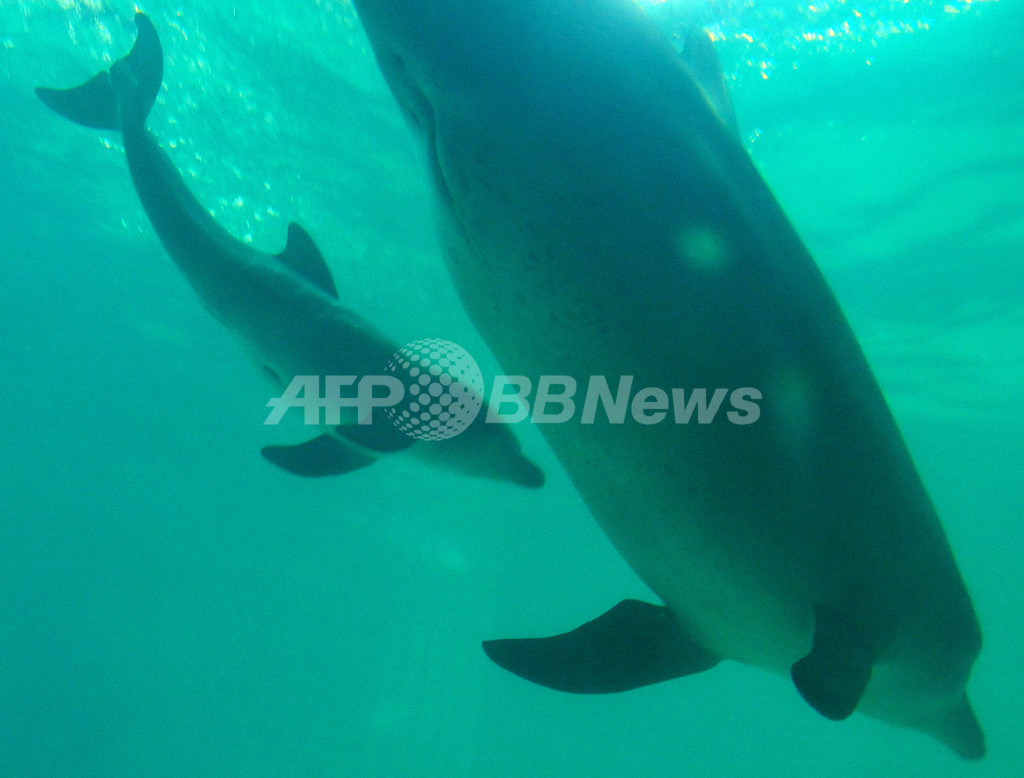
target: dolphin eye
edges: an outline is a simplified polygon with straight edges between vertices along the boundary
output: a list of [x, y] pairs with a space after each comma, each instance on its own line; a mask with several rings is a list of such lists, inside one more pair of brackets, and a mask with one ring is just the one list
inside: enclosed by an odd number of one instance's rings
[[407, 70], [405, 60], [401, 55], [393, 53], [388, 53], [386, 68], [396, 74], [401, 74], [405, 76]]

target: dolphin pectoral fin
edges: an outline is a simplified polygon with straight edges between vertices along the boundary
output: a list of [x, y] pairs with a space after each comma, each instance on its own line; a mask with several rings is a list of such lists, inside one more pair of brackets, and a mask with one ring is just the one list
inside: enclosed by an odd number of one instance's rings
[[261, 454], [271, 463], [290, 473], [305, 477], [319, 477], [344, 474], [372, 464], [376, 458], [361, 450], [340, 440], [329, 434], [325, 434], [304, 443], [288, 446], [277, 445], [261, 448]]
[[412, 445], [416, 439], [404, 433], [391, 423], [385, 424], [354, 424], [338, 426], [334, 429], [338, 435], [364, 448], [383, 454], [401, 451]]
[[483, 648], [489, 658], [505, 669], [527, 680], [557, 690], [583, 694], [620, 692], [699, 672], [714, 666], [720, 660], [687, 635], [667, 608], [635, 600], [624, 600], [606, 613], [568, 633], [546, 638], [484, 641]]
[[291, 269], [334, 299], [338, 300], [338, 293], [330, 271], [320, 251], [309, 234], [297, 223], [291, 222], [288, 227], [286, 248], [275, 257]]
[[734, 110], [728, 92], [720, 60], [715, 52], [712, 38], [706, 30], [697, 28], [686, 37], [684, 43], [683, 58], [695, 80], [700, 86], [716, 115], [733, 133], [735, 137], [740, 138]]
[[849, 716], [857, 706], [870, 680], [873, 660], [871, 650], [851, 619], [840, 611], [822, 607], [815, 607], [815, 627], [811, 651], [802, 659], [792, 665], [791, 675], [800, 694], [816, 710], [830, 720], [840, 720]]

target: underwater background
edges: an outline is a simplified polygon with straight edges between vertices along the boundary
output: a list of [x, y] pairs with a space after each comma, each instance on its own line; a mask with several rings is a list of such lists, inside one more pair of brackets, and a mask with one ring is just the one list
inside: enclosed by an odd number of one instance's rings
[[[652, 597], [603, 537], [535, 429], [517, 427], [527, 453], [549, 473], [541, 491], [441, 474], [396, 457], [344, 477], [309, 481], [278, 472], [259, 456], [260, 446], [304, 439], [300, 424], [264, 427], [271, 388], [230, 333], [208, 315], [163, 251], [132, 190], [118, 134], [79, 128], [42, 106], [33, 86], [72, 86], [124, 55], [135, 38], [131, 3], [99, 0], [0, 0], [0, 776], [324, 775], [329, 776], [1015, 776], [1024, 774], [1024, 83], [1024, 2], [938, 1], [642, 3], [670, 36], [697, 21], [715, 32], [745, 144], [828, 278], [867, 353], [940, 514], [982, 624], [985, 643], [968, 689], [989, 742], [986, 760], [968, 765], [927, 737], [857, 716], [836, 724], [817, 715], [785, 679], [727, 661], [707, 673], [614, 696], [573, 696], [530, 685], [489, 663], [480, 639], [561, 633], [629, 597]], [[491, 377], [499, 370], [463, 314], [442, 268], [422, 163], [347, 1], [149, 2], [140, 6], [154, 21], [165, 49], [165, 86], [148, 124], [201, 200], [231, 233], [268, 252], [281, 250], [288, 221], [303, 223], [323, 250], [344, 302], [401, 343], [427, 336], [463, 344]]]

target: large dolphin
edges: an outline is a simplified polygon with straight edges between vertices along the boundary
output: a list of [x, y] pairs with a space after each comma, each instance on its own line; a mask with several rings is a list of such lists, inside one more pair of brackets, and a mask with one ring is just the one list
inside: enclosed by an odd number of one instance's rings
[[856, 711], [931, 734], [966, 759], [984, 755], [984, 738], [964, 690], [980, 645], [980, 627], [938, 518], [854, 335], [816, 266], [735, 135], [721, 74], [709, 38], [693, 35], [681, 57], [630, 0], [354, 0], [381, 69], [406, 118], [423, 140], [451, 275], [468, 313], [508, 374], [570, 376], [583, 388], [591, 376], [633, 376], [634, 387], [755, 387], [763, 393], [756, 423], [611, 423], [598, 412], [594, 423], [548, 424], [543, 432], [606, 535], [665, 605], [626, 601], [590, 623], [556, 638], [489, 641], [484, 649], [498, 664], [534, 682], [574, 692], [619, 691], [703, 670], [729, 658], [791, 676], [800, 694], [825, 717], [841, 719]]
[[[77, 88], [63, 90], [38, 88], [36, 92], [44, 103], [62, 115], [84, 126], [121, 130], [130, 173], [141, 202], [164, 247], [213, 315], [243, 340], [273, 380], [283, 389], [296, 376], [372, 376], [381, 373], [398, 347], [361, 318], [342, 306], [328, 266], [308, 234], [295, 223], [289, 225], [287, 247], [278, 255], [263, 254], [229, 235], [193, 197], [180, 175], [146, 127], [146, 119], [162, 84], [163, 58], [158, 36], [149, 18], [140, 13], [134, 17], [139, 34], [130, 54]], [[543, 483], [543, 472], [522, 454], [518, 441], [506, 425], [484, 423], [485, 411], [457, 437], [420, 444], [386, 420], [370, 425], [344, 424], [296, 446], [267, 446], [261, 451], [267, 459], [291, 473], [308, 476], [339, 474], [367, 465], [383, 454], [408, 449], [435, 465], [465, 473], [537, 488]]]

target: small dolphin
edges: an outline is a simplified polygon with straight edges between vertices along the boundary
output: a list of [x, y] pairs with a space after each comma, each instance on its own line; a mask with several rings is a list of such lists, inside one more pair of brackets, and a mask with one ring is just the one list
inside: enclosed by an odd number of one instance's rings
[[[78, 87], [66, 90], [36, 88], [37, 96], [54, 111], [84, 126], [121, 131], [131, 177], [144, 208], [163, 245], [210, 312], [248, 345], [270, 376], [283, 388], [294, 376], [379, 375], [398, 347], [365, 321], [341, 305], [329, 268], [309, 235], [295, 223], [289, 225], [286, 249], [277, 255], [261, 253], [229, 235], [196, 200], [173, 165], [146, 127], [146, 119], [162, 85], [163, 51], [153, 24], [142, 12], [135, 15], [138, 36], [130, 54]], [[370, 425], [342, 425], [298, 446], [266, 446], [261, 452], [271, 462], [292, 473], [305, 476], [340, 474], [368, 465], [382, 455], [408, 449], [432, 464], [459, 472], [536, 488], [545, 481], [542, 471], [521, 453], [520, 443], [506, 425], [484, 423], [486, 409], [461, 434], [446, 440], [418, 443], [388, 421]]]
[[514, 673], [549, 687], [582, 693], [619, 691], [704, 670], [727, 658], [790, 676], [802, 697], [824, 716], [839, 720], [856, 711], [930, 734], [968, 760], [984, 755], [984, 737], [964, 691], [982, 640], [976, 616], [938, 518], [869, 366], [827, 284], [737, 138], [720, 68], [707, 35], [692, 35], [681, 57], [631, 0], [354, 0], [384, 77], [426, 151], [451, 276], [470, 317], [508, 374], [570, 376], [582, 388], [593, 377], [630, 376], [637, 387], [755, 387], [763, 394], [757, 422], [740, 425], [721, 417], [708, 424], [612, 422], [598, 414], [593, 423], [547, 424], [542, 431], [604, 532], [664, 605], [625, 601], [594, 621], [556, 638], [486, 642], [488, 656]]

